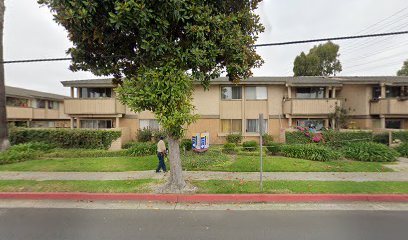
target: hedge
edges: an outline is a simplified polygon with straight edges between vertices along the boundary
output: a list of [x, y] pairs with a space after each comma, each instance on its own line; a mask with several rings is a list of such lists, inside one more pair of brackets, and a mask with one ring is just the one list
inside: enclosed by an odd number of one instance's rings
[[402, 144], [395, 149], [400, 153], [400, 155], [404, 157], [408, 157], [408, 143], [404, 143]]
[[305, 135], [303, 132], [297, 131], [293, 131], [295, 132], [287, 132], [285, 133], [286, 139], [286, 144], [303, 144], [310, 143], [312, 142], [310, 138], [306, 136]]
[[393, 132], [392, 134], [393, 140], [398, 139], [402, 141], [400, 142], [408, 143], [408, 131], [399, 131], [397, 132]]
[[342, 152], [346, 158], [347, 158], [359, 161], [380, 162], [388, 162], [395, 161], [399, 154], [396, 150], [392, 149], [385, 145], [377, 143], [369, 142], [357, 142], [359, 143], [347, 144], [342, 150]]
[[[321, 133], [323, 137], [325, 143], [327, 143], [332, 146], [339, 147], [345, 143], [352, 141], [352, 142], [371, 141], [373, 140], [373, 133], [370, 131], [361, 131], [345, 132], [341, 132], [333, 130], [328, 130], [326, 131], [322, 131]], [[293, 132], [286, 132], [286, 144], [303, 144], [312, 143], [312, 139], [308, 136], [306, 136], [304, 132], [297, 131]]]
[[114, 140], [118, 139], [121, 135], [121, 131], [107, 130], [76, 129], [44, 129], [22, 128], [14, 128], [10, 130], [9, 137], [11, 144], [14, 145], [24, 143], [32, 142], [53, 143], [56, 147], [65, 148], [74, 148], [97, 149], [108, 149], [111, 145]]
[[243, 150], [246, 151], [256, 151], [258, 148], [258, 143], [256, 141], [253, 140], [249, 141], [243, 142], [242, 147], [243, 145]]
[[280, 151], [284, 156], [294, 158], [306, 159], [316, 161], [325, 161], [336, 160], [340, 158], [342, 155], [338, 152], [329, 148], [325, 147], [321, 145], [313, 144], [294, 144], [292, 145], [283, 145], [280, 147]]

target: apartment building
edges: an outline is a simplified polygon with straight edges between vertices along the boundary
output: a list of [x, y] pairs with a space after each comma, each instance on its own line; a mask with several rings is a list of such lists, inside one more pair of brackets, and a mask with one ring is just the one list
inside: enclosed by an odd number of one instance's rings
[[64, 114], [64, 100], [67, 96], [53, 94], [14, 87], [6, 86], [6, 104], [7, 118], [9, 123], [19, 127], [48, 128], [69, 128], [69, 117]]
[[[347, 109], [351, 118], [349, 127], [361, 129], [408, 129], [408, 77], [392, 77], [254, 77], [246, 80], [237, 85], [232, 84], [227, 78], [219, 78], [212, 81], [209, 91], [205, 91], [198, 83], [195, 87], [193, 101], [200, 118], [190, 126], [186, 137], [190, 137], [192, 133], [201, 132], [210, 132], [211, 143], [216, 144], [225, 142], [225, 135], [241, 132], [246, 139], [254, 139], [258, 137], [258, 115], [263, 113], [267, 131], [277, 139], [283, 129], [313, 125], [318, 129], [324, 127], [328, 128], [333, 126], [334, 122], [329, 119], [329, 114], [333, 113], [336, 106]], [[138, 129], [147, 128], [160, 128], [151, 112], [134, 113], [118, 101], [111, 79], [97, 79], [92, 80], [62, 81], [63, 86], [71, 88], [71, 99], [64, 99], [65, 113], [70, 117], [70, 127], [87, 128], [122, 128], [123, 136], [122, 143], [135, 138]]]

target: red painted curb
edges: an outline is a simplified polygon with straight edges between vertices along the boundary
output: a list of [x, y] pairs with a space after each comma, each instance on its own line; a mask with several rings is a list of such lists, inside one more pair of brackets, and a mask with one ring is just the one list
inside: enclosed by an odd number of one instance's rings
[[176, 194], [149, 194], [123, 193], [89, 193], [69, 192], [65, 193], [61, 192], [44, 193], [28, 192], [5, 192], [0, 194], [0, 199], [14, 199], [47, 200], [126, 200], [149, 201], [172, 202], [203, 202], [210, 203], [233, 202], [313, 202], [358, 201], [389, 202], [408, 202], [408, 194], [196, 194], [192, 195]]

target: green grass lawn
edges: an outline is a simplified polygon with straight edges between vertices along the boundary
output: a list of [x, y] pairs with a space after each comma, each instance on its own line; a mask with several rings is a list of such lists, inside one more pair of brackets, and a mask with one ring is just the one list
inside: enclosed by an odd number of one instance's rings
[[[157, 167], [158, 161], [156, 156], [146, 156], [144, 157], [95, 157], [52, 159], [34, 160], [10, 164], [0, 165], [0, 171], [43, 171], [56, 172], [60, 171], [69, 172], [112, 172], [135, 171], [153, 170]], [[383, 166], [382, 163], [340, 160], [336, 161], [322, 162], [274, 156], [264, 156], [263, 170], [266, 172], [386, 172], [392, 170]], [[214, 152], [206, 154], [199, 154], [189, 153], [182, 157], [184, 160], [183, 168], [187, 170], [204, 171], [255, 172], [259, 171], [259, 156], [246, 156], [238, 155], [235, 157]]]
[[44, 181], [22, 180], [0, 180], [0, 192], [87, 192], [118, 193], [148, 193], [151, 191], [150, 186], [155, 184], [159, 184], [159, 180], [144, 179], [139, 180], [123, 180], [101, 181]]
[[[400, 193], [398, 194], [408, 193], [408, 182], [356, 182], [334, 181], [263, 181], [263, 193]], [[199, 188], [198, 193], [216, 193], [220, 194], [225, 193], [260, 193], [260, 189], [259, 182], [249, 181], [238, 181], [216, 180], [211, 180], [207, 181], [194, 181], [193, 184]]]
[[[0, 192], [86, 192], [95, 193], [99, 192], [104, 193], [151, 193], [151, 186], [162, 184], [159, 180], [143, 179], [141, 180], [125, 180], [103, 181], [44, 181], [22, 180], [0, 180]], [[408, 193], [408, 182], [353, 182], [333, 181], [329, 182], [319, 181], [265, 181], [263, 184], [263, 193], [392, 193], [399, 194]], [[216, 194], [227, 193], [259, 193], [259, 182], [251, 181], [236, 181], [214, 180], [208, 181], [193, 181], [192, 184], [198, 187], [198, 193], [212, 193]]]

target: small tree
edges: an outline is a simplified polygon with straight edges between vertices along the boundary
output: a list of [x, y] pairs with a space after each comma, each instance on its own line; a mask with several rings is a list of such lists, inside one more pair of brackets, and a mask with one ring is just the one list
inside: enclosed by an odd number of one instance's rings
[[115, 81], [119, 86], [117, 90], [121, 101], [136, 112], [147, 110], [152, 111], [168, 135], [171, 173], [167, 190], [174, 191], [181, 191], [187, 185], [182, 177], [179, 143], [184, 134], [186, 127], [196, 119], [192, 102], [193, 82], [201, 83], [207, 90], [211, 79], [218, 77], [225, 69], [231, 82], [238, 83], [241, 79], [245, 79], [252, 75], [251, 68], [262, 65], [262, 60], [253, 47], [259, 33], [264, 30], [259, 18], [254, 12], [261, 0], [231, 0], [185, 1], [163, 0], [150, 1], [138, 0], [116, 0], [106, 1], [84, 0], [39, 0], [39, 2], [49, 7], [53, 13], [57, 22], [65, 27], [74, 46], [68, 50], [73, 59], [71, 69], [75, 71], [80, 70], [90, 70], [97, 75], [115, 75]]
[[329, 114], [329, 118], [330, 120], [334, 120], [335, 125], [333, 126], [332, 127], [337, 130], [341, 129], [342, 128], [347, 128], [350, 118], [348, 110], [339, 106], [335, 106], [335, 109], [333, 113]]
[[402, 68], [397, 72], [397, 76], [408, 76], [408, 60], [407, 60], [405, 61], [404, 62]]

